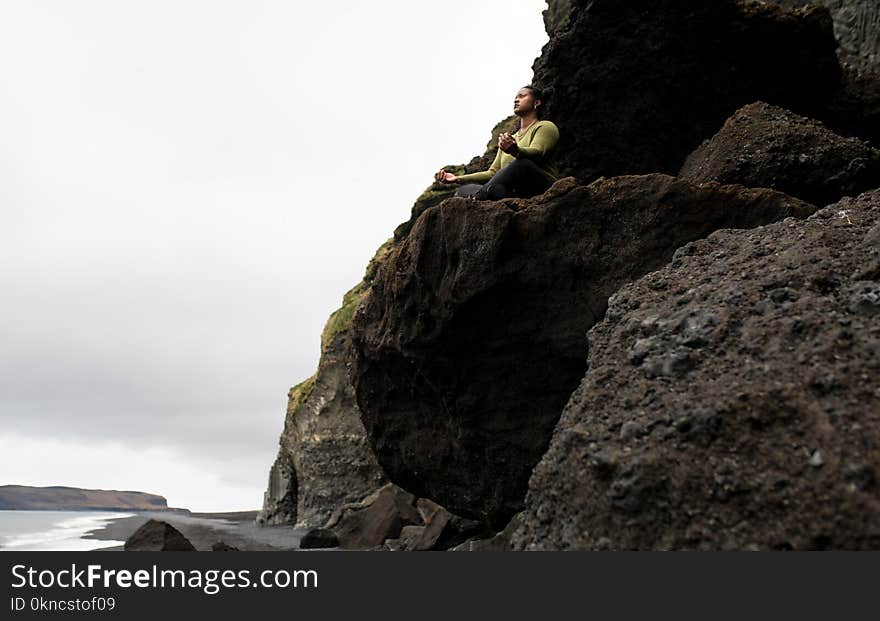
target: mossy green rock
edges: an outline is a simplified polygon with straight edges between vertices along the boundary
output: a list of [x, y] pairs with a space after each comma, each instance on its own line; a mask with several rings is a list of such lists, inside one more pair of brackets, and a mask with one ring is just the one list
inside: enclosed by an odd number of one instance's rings
[[338, 506], [361, 500], [386, 482], [368, 444], [348, 376], [348, 361], [350, 346], [348, 330], [356, 308], [367, 292], [378, 268], [393, 244], [390, 239], [379, 248], [366, 269], [364, 278], [344, 296], [342, 306], [329, 317], [322, 334], [319, 368], [313, 376], [291, 388], [288, 394], [288, 406], [278, 456], [270, 470], [268, 487], [257, 522], [269, 524], [297, 524], [305, 528], [321, 527]]

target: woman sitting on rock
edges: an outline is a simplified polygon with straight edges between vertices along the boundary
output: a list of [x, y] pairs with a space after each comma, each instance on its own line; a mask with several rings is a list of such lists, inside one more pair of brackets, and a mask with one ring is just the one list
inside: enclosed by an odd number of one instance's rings
[[559, 137], [558, 129], [554, 123], [540, 119], [545, 96], [534, 86], [525, 86], [517, 92], [514, 102], [514, 114], [520, 117], [520, 128], [512, 135], [506, 132], [499, 135], [497, 155], [488, 170], [459, 176], [442, 170], [435, 175], [435, 179], [443, 183], [453, 183], [464, 184], [455, 191], [455, 196], [468, 197], [480, 200], [496, 200], [509, 197], [527, 198], [545, 192], [559, 176], [552, 156]]

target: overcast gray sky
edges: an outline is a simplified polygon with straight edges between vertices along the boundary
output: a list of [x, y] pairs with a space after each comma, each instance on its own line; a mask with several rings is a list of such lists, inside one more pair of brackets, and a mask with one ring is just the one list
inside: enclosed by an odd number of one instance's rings
[[288, 388], [315, 372], [323, 323], [358, 279], [373, 252], [408, 215], [412, 203], [442, 164], [464, 162], [483, 150], [493, 124], [511, 112], [514, 92], [532, 79], [531, 64], [546, 41], [541, 16], [544, 0], [341, 1], [0, 0], [0, 179], [3, 185], [0, 206], [0, 484], [57, 485], [142, 490], [166, 495], [170, 504], [203, 511], [259, 508], [283, 421]]

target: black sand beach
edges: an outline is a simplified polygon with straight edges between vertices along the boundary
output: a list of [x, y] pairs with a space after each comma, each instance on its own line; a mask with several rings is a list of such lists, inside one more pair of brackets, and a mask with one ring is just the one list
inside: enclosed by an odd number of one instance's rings
[[[305, 531], [288, 526], [259, 526], [254, 521], [256, 511], [230, 513], [195, 513], [188, 515], [166, 512], [143, 512], [133, 516], [114, 519], [102, 528], [84, 535], [83, 539], [111, 540], [124, 541], [149, 519], [161, 520], [169, 523], [181, 532], [194, 546], [198, 551], [211, 551], [213, 545], [220, 541], [243, 551], [271, 551], [298, 550], [300, 539]], [[122, 545], [99, 549], [103, 551], [123, 551]]]

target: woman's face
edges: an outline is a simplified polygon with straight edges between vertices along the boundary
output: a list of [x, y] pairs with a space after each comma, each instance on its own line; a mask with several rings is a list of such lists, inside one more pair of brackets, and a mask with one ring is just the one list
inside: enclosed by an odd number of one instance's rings
[[522, 116], [536, 109], [535, 105], [536, 101], [531, 90], [526, 88], [522, 88], [516, 93], [514, 101], [514, 115]]

